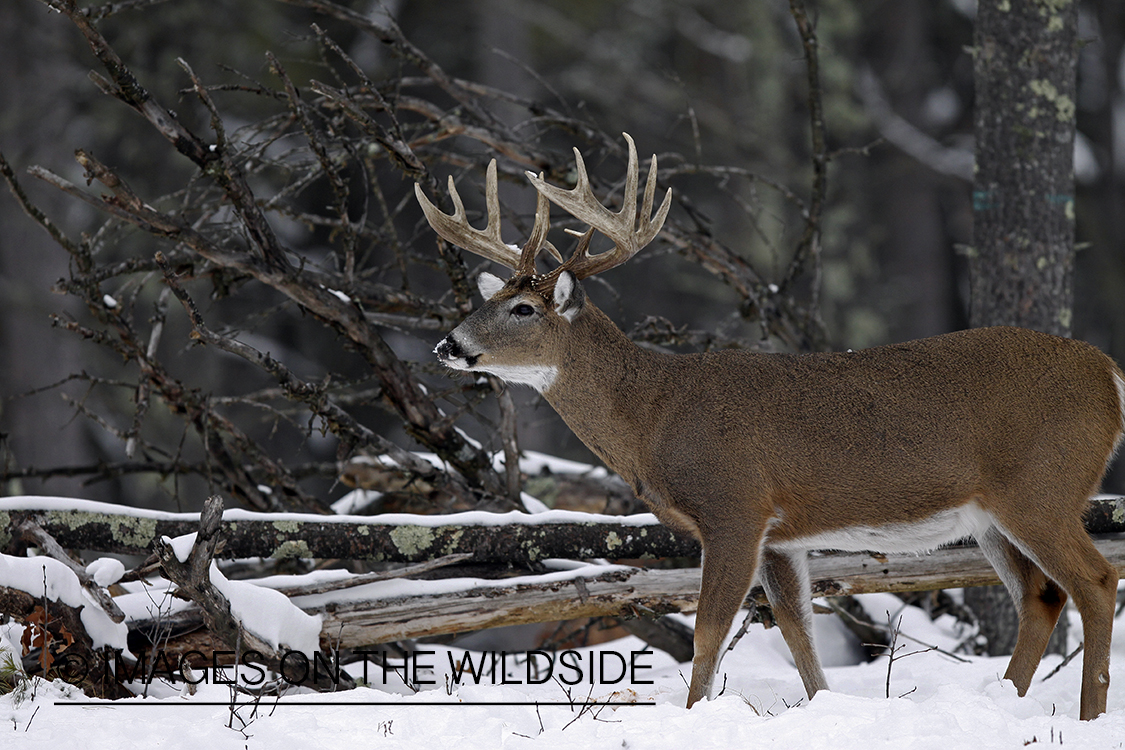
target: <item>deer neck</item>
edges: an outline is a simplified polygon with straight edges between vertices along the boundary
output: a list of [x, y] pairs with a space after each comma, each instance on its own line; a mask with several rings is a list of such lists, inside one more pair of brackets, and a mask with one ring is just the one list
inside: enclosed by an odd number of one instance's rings
[[672, 356], [652, 352], [636, 345], [599, 309], [587, 300], [583, 310], [573, 321], [573, 331], [560, 355], [558, 375], [543, 395], [573, 432], [611, 468], [632, 484], [637, 479], [644, 450], [642, 439], [656, 418], [659, 395], [665, 391], [660, 382], [665, 371], [665, 361]]

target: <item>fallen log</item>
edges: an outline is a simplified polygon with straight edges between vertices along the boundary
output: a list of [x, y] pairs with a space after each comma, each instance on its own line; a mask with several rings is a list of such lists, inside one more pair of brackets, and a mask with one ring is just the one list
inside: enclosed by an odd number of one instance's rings
[[[473, 561], [522, 565], [547, 559], [639, 559], [699, 556], [699, 545], [695, 540], [675, 535], [651, 515], [609, 516], [555, 510], [543, 514], [467, 512], [443, 516], [392, 514], [370, 517], [254, 513], [235, 509], [223, 512], [224, 549], [218, 553], [221, 558], [245, 557], [347, 559], [389, 562], [419, 562], [451, 554], [471, 554]], [[163, 536], [176, 537], [196, 531], [200, 515], [149, 511], [87, 501], [28, 496], [0, 498], [0, 550], [6, 549], [17, 535], [13, 528], [29, 517], [65, 548], [148, 556], [155, 541]], [[1101, 496], [1092, 500], [1086, 528], [1093, 534], [1125, 532], [1125, 496]]]
[[[371, 517], [257, 513], [233, 509], [224, 512], [222, 531], [226, 546], [216, 554], [222, 558], [292, 558], [346, 559], [385, 562], [419, 562], [451, 554], [470, 553], [474, 562], [522, 565], [553, 558], [586, 559], [594, 558], [641, 559], [660, 557], [699, 556], [697, 541], [676, 535], [650, 515], [608, 516], [568, 511], [550, 511], [542, 514], [469, 512], [440, 516], [392, 514]], [[0, 499], [0, 551], [16, 537], [13, 526], [31, 519], [66, 548], [148, 556], [155, 541], [164, 536], [175, 538], [198, 530], [199, 514], [155, 512], [81, 500], [27, 496]]]
[[[642, 612], [659, 614], [694, 611], [698, 603], [700, 572], [698, 568], [668, 570], [619, 566], [583, 566], [577, 570], [493, 581], [456, 579], [374, 583], [352, 590], [346, 599], [327, 594], [293, 598], [293, 602], [309, 613], [323, 615], [321, 642], [325, 648], [356, 648], [381, 643], [510, 625], [599, 616], [627, 617]], [[977, 547], [958, 545], [923, 555], [881, 555], [842, 553], [812, 555], [809, 565], [813, 596], [834, 596], [881, 592], [891, 593], [997, 584], [1000, 580]], [[1095, 538], [1095, 544], [1121, 575], [1125, 573], [1125, 536]], [[767, 603], [762, 589], [754, 588], [747, 598], [758, 604]], [[191, 622], [191, 612], [181, 612], [175, 620], [181, 627]]]

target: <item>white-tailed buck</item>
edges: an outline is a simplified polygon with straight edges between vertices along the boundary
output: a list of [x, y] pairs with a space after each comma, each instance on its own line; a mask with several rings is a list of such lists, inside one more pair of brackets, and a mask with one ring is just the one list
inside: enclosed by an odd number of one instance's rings
[[[1005, 676], [1025, 693], [1069, 593], [1083, 618], [1085, 643], [1080, 714], [1093, 719], [1106, 708], [1117, 571], [1098, 552], [1082, 526], [1085, 511], [1122, 436], [1125, 379], [1113, 361], [1089, 344], [1017, 328], [976, 329], [856, 352], [793, 355], [730, 351], [680, 355], [661, 354], [635, 345], [585, 295], [579, 281], [627, 261], [659, 233], [671, 204], [671, 190], [653, 215], [657, 159], [653, 159], [637, 217], [638, 163], [633, 141], [627, 136], [629, 155], [622, 210], [614, 214], [595, 199], [577, 148], [577, 187], [565, 191], [528, 172], [539, 198], [534, 227], [522, 251], [501, 241], [495, 161], [486, 176], [487, 229], [473, 229], [450, 178], [455, 214], [445, 215], [415, 189], [430, 225], [447, 241], [516, 270], [508, 281], [483, 273], [478, 284], [487, 302], [440, 342], [435, 354], [453, 370], [485, 372], [536, 388], [589, 448], [631, 484], [663, 523], [698, 536], [705, 550], [688, 706], [709, 695], [721, 644], [753, 581], [762, 583], [809, 696], [828, 686], [811, 638], [811, 606], [806, 560], [809, 549], [892, 552], [925, 551], [968, 536], [977, 540], [1019, 608], [1018, 641]], [[537, 274], [534, 260], [548, 244], [549, 200], [589, 226], [570, 258], [547, 274]], [[614, 241], [615, 248], [596, 255], [587, 251], [595, 229]]]

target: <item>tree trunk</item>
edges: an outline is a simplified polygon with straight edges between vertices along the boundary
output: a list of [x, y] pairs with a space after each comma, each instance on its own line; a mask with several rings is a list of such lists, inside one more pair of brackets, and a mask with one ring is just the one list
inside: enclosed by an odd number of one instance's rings
[[[971, 326], [1015, 325], [1067, 336], [1071, 335], [1074, 251], [1074, 195], [1073, 160], [1077, 58], [1077, 6], [1075, 2], [1040, 3], [1029, 0], [983, 0], [978, 5], [974, 43], [976, 169], [973, 192], [974, 240], [970, 256]], [[1002, 588], [966, 590], [966, 603], [978, 613], [990, 654], [1011, 653], [1017, 629], [1015, 607]], [[1063, 616], [1047, 650], [1054, 654], [1066, 649], [1066, 620]]]
[[1071, 330], [1074, 215], [1073, 156], [1077, 52], [1077, 6], [1072, 2], [1045, 4], [1024, 0], [984, 0], [978, 6], [974, 45], [976, 169], [974, 185], [974, 245], [971, 261], [971, 325], [1017, 325], [1068, 337]]

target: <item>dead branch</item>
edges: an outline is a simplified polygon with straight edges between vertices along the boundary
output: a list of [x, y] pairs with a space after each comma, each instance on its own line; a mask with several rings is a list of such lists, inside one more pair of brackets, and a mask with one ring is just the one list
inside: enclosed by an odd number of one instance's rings
[[75, 574], [83, 588], [86, 590], [113, 622], [119, 623], [124, 621], [125, 615], [102, 586], [96, 583], [83, 566], [77, 563], [57, 541], [32, 519], [26, 518], [14, 525], [13, 530], [18, 532], [23, 541], [30, 545], [37, 547], [45, 554], [63, 563]]
[[88, 696], [102, 698], [131, 698], [133, 694], [115, 680], [113, 671], [107, 663], [107, 650], [96, 649], [82, 622], [81, 609], [45, 596], [35, 596], [23, 590], [0, 585], [0, 612], [23, 625], [24, 667], [29, 674], [37, 674], [47, 679], [62, 678], [79, 686]]
[[[236, 661], [243, 653], [254, 652], [261, 656], [263, 665], [280, 675], [284, 669], [283, 654], [280, 643], [276, 648], [248, 628], [232, 613], [230, 603], [226, 596], [213, 585], [210, 573], [214, 554], [222, 542], [222, 500], [217, 496], [212, 496], [206, 503], [201, 515], [196, 539], [187, 560], [180, 562], [173, 546], [167, 538], [159, 538], [154, 545], [165, 575], [177, 585], [177, 594], [191, 600], [198, 606], [209, 633], [236, 652]], [[324, 686], [314, 682], [316, 689], [333, 690], [340, 686], [334, 683]]]

